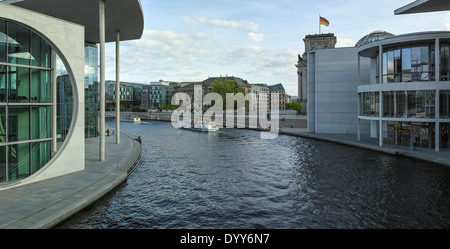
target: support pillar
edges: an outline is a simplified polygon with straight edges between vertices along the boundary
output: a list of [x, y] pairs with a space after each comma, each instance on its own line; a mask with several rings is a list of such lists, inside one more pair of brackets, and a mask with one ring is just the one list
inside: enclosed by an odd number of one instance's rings
[[105, 161], [105, 0], [99, 0], [99, 30], [100, 52], [100, 110], [100, 149], [99, 147], [100, 153], [100, 161]]
[[53, 73], [52, 74], [52, 83], [51, 87], [52, 99], [52, 116], [51, 114], [52, 119], [52, 123], [51, 127], [52, 131], [52, 151], [54, 154], [57, 150], [57, 81], [56, 60], [56, 52], [52, 50], [52, 59], [51, 57]]
[[361, 121], [358, 117], [357, 120], [357, 141], [361, 141]]
[[[383, 113], [383, 93], [381, 90], [379, 93], [379, 112], [380, 110], [379, 116], [380, 120], [379, 121], [379, 146], [382, 147], [383, 145], [383, 129], [382, 125], [383, 123], [382, 119]], [[379, 84], [382, 84], [383, 82], [383, 46], [379, 44]]]
[[120, 144], [120, 31], [117, 31], [116, 42], [116, 90], [115, 94], [116, 102], [116, 144]]

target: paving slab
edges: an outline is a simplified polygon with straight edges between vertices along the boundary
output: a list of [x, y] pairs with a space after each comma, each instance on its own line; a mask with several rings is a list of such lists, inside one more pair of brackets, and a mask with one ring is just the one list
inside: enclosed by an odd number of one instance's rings
[[282, 134], [295, 136], [337, 143], [357, 147], [374, 150], [399, 156], [403, 156], [417, 159], [441, 165], [450, 166], [450, 149], [443, 149], [439, 152], [437, 152], [433, 149], [423, 148], [419, 148], [412, 152], [409, 147], [393, 146], [389, 145], [379, 146], [378, 141], [372, 140], [364, 140], [358, 141], [356, 135], [352, 134], [331, 134], [311, 133], [302, 128], [282, 128], [280, 132]]
[[[58, 177], [8, 189], [0, 190], [0, 228], [7, 229], [27, 229], [50, 228], [56, 225], [99, 199], [124, 181], [141, 159], [142, 153], [142, 147], [140, 143], [136, 141], [134, 136], [126, 133], [121, 132], [120, 145], [115, 144], [115, 136], [105, 136], [106, 159], [103, 162], [99, 161], [99, 138], [91, 138], [85, 140], [85, 170]], [[127, 167], [120, 167], [127, 164]]]

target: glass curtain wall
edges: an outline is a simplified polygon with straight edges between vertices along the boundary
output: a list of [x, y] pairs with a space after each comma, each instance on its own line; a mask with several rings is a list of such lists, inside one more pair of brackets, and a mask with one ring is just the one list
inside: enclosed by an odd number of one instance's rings
[[443, 81], [449, 81], [450, 79], [450, 45], [446, 43], [442, 44], [440, 44], [440, 80]]
[[360, 115], [365, 116], [369, 116], [378, 117], [379, 115], [379, 93], [377, 92], [366, 92], [360, 94]]
[[48, 43], [37, 34], [18, 24], [0, 19], [0, 80], [1, 84], [0, 95], [0, 183], [22, 179], [34, 173], [46, 164], [51, 158], [51, 77], [52, 73], [51, 62], [52, 49]]
[[85, 137], [88, 138], [95, 137], [99, 135], [99, 108], [98, 95], [99, 91], [98, 76], [98, 48], [94, 46], [86, 46], [85, 49]]
[[450, 90], [441, 90], [439, 93], [440, 97], [439, 98], [440, 104], [439, 102], [440, 108], [439, 107], [440, 112], [440, 118], [450, 118]]
[[440, 135], [440, 148], [450, 148], [450, 123], [440, 123], [440, 131], [439, 129]]
[[[404, 47], [384, 49], [383, 54], [383, 83], [413, 82], [422, 81], [434, 81], [435, 61], [435, 49], [434, 45], [431, 44], [427, 45], [423, 45]], [[441, 55], [443, 49], [441, 46]]]
[[[51, 143], [52, 137], [51, 131], [52, 101], [51, 97], [52, 67], [52, 47], [36, 33], [23, 26], [16, 23], [0, 19], [0, 151], [0, 184], [25, 178], [36, 172], [41, 168], [51, 159], [52, 153]], [[63, 94], [70, 95], [64, 100], [64, 104], [69, 106], [73, 105], [73, 98], [70, 81], [68, 80], [65, 91], [57, 93], [59, 100]], [[60, 61], [56, 65], [56, 72], [64, 71], [67, 75], [64, 64]], [[65, 116], [72, 116], [72, 109]], [[60, 130], [62, 126], [58, 125], [56, 129]], [[67, 125], [66, 130], [70, 129]]]
[[429, 123], [421, 122], [423, 123], [409, 122], [383, 121], [383, 143], [386, 144], [400, 146], [413, 146], [417, 148], [429, 148], [431, 149], [435, 147], [435, 123]]
[[72, 119], [73, 111], [73, 105], [74, 101], [73, 96], [73, 92], [69, 75], [64, 64], [59, 56], [57, 54], [56, 59], [56, 68], [57, 100], [56, 98], [57, 106], [57, 139], [58, 143], [63, 142], [67, 137], [70, 127]]

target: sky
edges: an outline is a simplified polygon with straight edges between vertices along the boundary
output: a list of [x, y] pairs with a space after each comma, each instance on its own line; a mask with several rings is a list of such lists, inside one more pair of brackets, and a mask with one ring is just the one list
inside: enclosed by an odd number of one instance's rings
[[[298, 59], [298, 54], [303, 54], [304, 50], [303, 38], [308, 34], [319, 34], [319, 15], [326, 18], [330, 23], [329, 27], [321, 25], [321, 33], [334, 33], [337, 38], [337, 47], [351, 47], [362, 37], [374, 31], [383, 30], [396, 35], [415, 32], [442, 30], [450, 30], [450, 11], [403, 15], [394, 15], [394, 10], [413, 2], [413, 0], [372, 0], [368, 1], [354, 0], [324, 0], [320, 1], [290, 0], [141, 0], [144, 17], [144, 30], [141, 39], [121, 42], [120, 57], [120, 81], [146, 83], [162, 80], [184, 82], [205, 80], [209, 77], [234, 76], [242, 78], [252, 84], [263, 83], [270, 85], [282, 83], [289, 95], [297, 96], [297, 69], [295, 65]], [[115, 43], [109, 43], [106, 47], [106, 80], [115, 80]]]

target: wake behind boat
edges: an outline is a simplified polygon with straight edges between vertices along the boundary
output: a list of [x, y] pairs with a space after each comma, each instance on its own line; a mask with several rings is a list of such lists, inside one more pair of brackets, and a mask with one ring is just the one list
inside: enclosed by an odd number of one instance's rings
[[214, 132], [219, 131], [219, 129], [216, 124], [215, 122], [203, 122], [199, 121], [201, 122], [191, 122], [191, 124], [187, 124], [183, 123], [181, 124], [181, 128], [184, 129], [196, 131], [205, 132]]
[[139, 117], [137, 118], [121, 118], [120, 121], [125, 122], [140, 123], [141, 121]]

